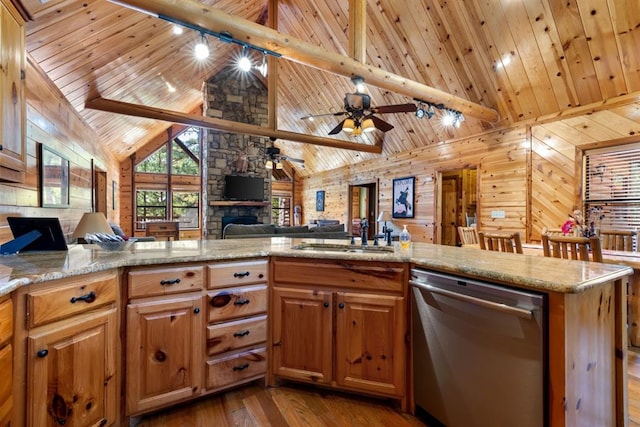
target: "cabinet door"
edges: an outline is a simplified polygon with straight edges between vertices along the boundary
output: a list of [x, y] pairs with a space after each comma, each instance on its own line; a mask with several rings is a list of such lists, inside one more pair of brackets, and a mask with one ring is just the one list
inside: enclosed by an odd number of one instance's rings
[[116, 309], [108, 309], [77, 317], [74, 321], [60, 322], [58, 327], [52, 326], [30, 334], [28, 338], [28, 354], [27, 407], [28, 425], [33, 426], [62, 425], [79, 426], [114, 425], [117, 420], [117, 401], [119, 397], [116, 378], [117, 318]]
[[12, 15], [7, 6], [3, 3], [0, 11], [2, 15], [0, 19], [0, 35], [2, 43], [0, 50], [0, 70], [2, 74], [0, 82], [2, 117], [0, 160], [0, 165], [18, 171], [25, 171], [25, 153], [23, 141], [24, 97], [24, 89], [22, 75], [24, 64], [24, 27], [22, 21]]
[[204, 365], [203, 343], [205, 327], [201, 310], [203, 297], [199, 294], [136, 301], [127, 306], [127, 350], [126, 354], [127, 378], [126, 390], [128, 415], [133, 415], [170, 404], [200, 394]]
[[406, 322], [404, 297], [354, 293], [337, 293], [336, 322], [336, 381], [339, 385], [350, 388], [401, 397], [405, 394], [405, 372], [407, 350], [405, 342]]
[[6, 426], [12, 414], [13, 404], [13, 389], [12, 391], [13, 384], [12, 379], [13, 373], [12, 364], [13, 354], [12, 347], [10, 344], [0, 349], [0, 370], [3, 374], [2, 382], [0, 380], [0, 426]]
[[272, 371], [274, 375], [319, 383], [330, 383], [332, 374], [332, 294], [328, 292], [309, 289], [296, 289], [275, 287], [273, 291], [272, 330]]

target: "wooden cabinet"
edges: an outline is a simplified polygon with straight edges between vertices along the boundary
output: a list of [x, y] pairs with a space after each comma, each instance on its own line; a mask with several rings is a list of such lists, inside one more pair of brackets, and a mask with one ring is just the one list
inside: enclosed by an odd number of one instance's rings
[[24, 132], [25, 106], [24, 72], [25, 64], [25, 36], [24, 21], [10, 0], [0, 0], [0, 112], [2, 118], [0, 132], [0, 181], [23, 182], [26, 164], [26, 156]]
[[26, 401], [16, 399], [15, 425], [39, 426], [48, 425], [114, 425], [118, 424], [120, 376], [117, 303], [119, 292], [119, 279], [116, 272], [105, 272], [33, 285], [17, 291], [16, 306], [16, 349], [26, 357], [16, 357], [16, 377], [25, 379], [17, 384], [15, 396], [26, 396]]
[[390, 263], [358, 263], [354, 262], [273, 258], [272, 263], [273, 282], [270, 317], [272, 334], [270, 342], [271, 372], [274, 377], [326, 384], [339, 388], [399, 398], [406, 404], [407, 328], [406, 295], [407, 268], [404, 264]]
[[251, 381], [264, 377], [266, 372], [267, 300], [268, 264], [266, 260], [249, 260], [238, 262], [222, 262], [208, 265], [209, 277], [207, 295], [207, 359], [205, 363], [206, 391], [214, 391]]
[[0, 371], [2, 374], [2, 381], [0, 381], [0, 427], [10, 426], [13, 413], [13, 383], [12, 379], [13, 369], [13, 348], [11, 342], [13, 331], [13, 305], [10, 299], [0, 297]]
[[203, 298], [202, 294], [204, 267], [200, 265], [186, 265], [182, 267], [132, 268], [127, 274], [129, 297], [127, 308], [126, 394], [127, 415], [136, 415], [196, 396], [200, 395], [202, 387], [202, 370], [204, 331], [204, 320], [202, 310]]

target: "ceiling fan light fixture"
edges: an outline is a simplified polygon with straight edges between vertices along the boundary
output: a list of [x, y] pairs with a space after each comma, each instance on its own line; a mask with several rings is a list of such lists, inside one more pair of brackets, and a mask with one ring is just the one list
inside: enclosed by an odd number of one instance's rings
[[348, 118], [346, 119], [345, 119], [343, 124], [342, 129], [344, 132], [351, 133], [356, 129], [356, 124], [353, 118]]
[[371, 118], [366, 118], [362, 123], [361, 127], [363, 132], [368, 133], [374, 131], [376, 128], [374, 122]]
[[269, 159], [265, 163], [265, 168], [269, 170], [273, 169], [273, 161]]
[[284, 169], [283, 168], [283, 164], [279, 161], [278, 160], [275, 164], [275, 169], [280, 170]]

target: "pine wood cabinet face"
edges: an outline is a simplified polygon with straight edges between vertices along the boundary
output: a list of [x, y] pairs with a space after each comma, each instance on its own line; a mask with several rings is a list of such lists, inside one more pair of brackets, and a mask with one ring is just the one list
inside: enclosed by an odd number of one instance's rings
[[398, 396], [403, 396], [406, 372], [405, 365], [406, 355], [405, 344], [406, 316], [404, 311], [405, 298], [396, 296], [338, 292], [337, 297], [336, 322], [336, 380], [338, 384], [345, 387]]
[[274, 287], [273, 292], [273, 307], [270, 320], [272, 324], [272, 351], [274, 374], [288, 378], [323, 383], [330, 383], [332, 376], [332, 294], [328, 292], [309, 289], [301, 289]]
[[78, 317], [72, 321], [61, 322], [50, 328], [43, 328], [41, 332], [34, 332], [28, 337], [27, 350], [28, 381], [27, 386], [27, 409], [28, 425], [33, 426], [58, 425], [79, 426], [100, 425], [114, 425], [117, 420], [117, 408], [116, 404], [119, 394], [116, 385], [117, 314], [116, 308], [101, 310]]
[[9, 1], [3, 0], [0, 4], [0, 74], [0, 110], [2, 118], [0, 133], [0, 168], [2, 180], [23, 181], [26, 162], [26, 155], [24, 141], [24, 119], [25, 115], [24, 82], [22, 77], [25, 61], [25, 33], [23, 21]]
[[207, 330], [205, 372], [205, 388], [207, 393], [213, 392], [265, 377], [267, 362], [266, 354], [268, 277], [268, 262], [264, 259], [232, 262], [222, 262], [212, 263], [207, 266], [208, 277], [206, 297], [207, 305]]
[[133, 415], [164, 406], [174, 402], [198, 395], [202, 387], [203, 346], [205, 326], [201, 310], [203, 299], [201, 292], [167, 297], [134, 300], [127, 307], [127, 377], [126, 382], [127, 414]]
[[13, 405], [13, 381], [12, 377], [13, 371], [13, 348], [10, 341], [13, 331], [13, 306], [11, 300], [6, 300], [0, 303], [0, 372], [2, 376], [0, 382], [0, 426], [3, 427], [9, 425], [12, 415]]
[[[372, 263], [372, 264], [307, 260], [277, 259], [272, 260], [274, 280], [271, 296], [271, 374], [276, 377], [326, 384], [341, 388], [406, 399], [407, 341], [406, 267], [396, 264]], [[367, 271], [370, 271], [371, 280], [367, 280]]]

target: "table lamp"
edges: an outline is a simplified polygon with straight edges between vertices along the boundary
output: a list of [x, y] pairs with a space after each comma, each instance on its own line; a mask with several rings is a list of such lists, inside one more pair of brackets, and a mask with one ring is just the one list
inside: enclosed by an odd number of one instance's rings
[[72, 235], [72, 239], [77, 239], [78, 243], [86, 243], [84, 239], [85, 234], [90, 233], [90, 234], [99, 233], [114, 234], [103, 213], [99, 212], [92, 213], [88, 212], [89, 213], [84, 213], [81, 219]]

